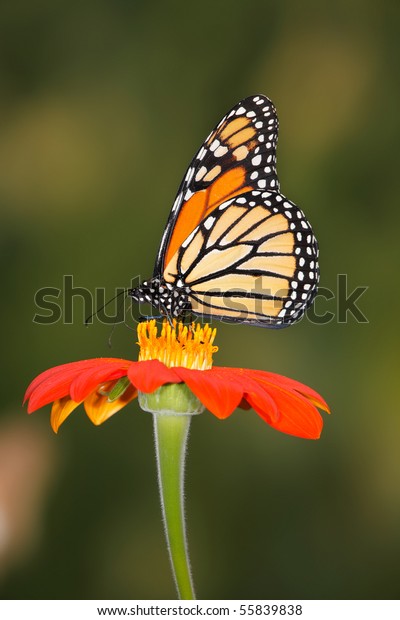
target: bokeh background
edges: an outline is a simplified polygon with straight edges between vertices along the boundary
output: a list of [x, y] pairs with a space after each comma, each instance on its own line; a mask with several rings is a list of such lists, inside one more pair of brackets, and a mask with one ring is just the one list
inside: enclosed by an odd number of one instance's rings
[[2, 352], [0, 432], [0, 596], [8, 599], [175, 598], [163, 536], [156, 481], [151, 418], [134, 404], [96, 429], [79, 409], [54, 436], [45, 409], [28, 418], [20, 405], [26, 385], [39, 372], [55, 364], [96, 356], [136, 357], [134, 333], [120, 325], [114, 332], [111, 353], [107, 344], [110, 328], [98, 322], [85, 329], [83, 303], [75, 299], [73, 324], [34, 325], [34, 292], [45, 286], [61, 288], [64, 273], [73, 275], [75, 285], [92, 291], [103, 286], [108, 297], [138, 274], [150, 276], [164, 225], [185, 167], [213, 126], [235, 102], [251, 93], [265, 93], [275, 102], [280, 118], [278, 168], [283, 192], [303, 208], [313, 225], [321, 248], [321, 285], [337, 292], [337, 274], [348, 274], [349, 291], [360, 285], [369, 287], [358, 303], [369, 322], [361, 325], [351, 315], [339, 323], [336, 300], [317, 300], [318, 312], [331, 311], [335, 319], [321, 326], [306, 320], [282, 332], [219, 323], [217, 364], [256, 367], [282, 373], [309, 384], [325, 396], [333, 410], [317, 443], [273, 432], [254, 412], [238, 412], [223, 423], [206, 414], [193, 420], [187, 471], [187, 512], [193, 569], [199, 598], [399, 598], [400, 535], [400, 418], [398, 409], [399, 215], [399, 4], [393, 1], [252, 0], [241, 2], [204, 0], [200, 3], [127, 0], [36, 1], [17, 0], [0, 8], [0, 62], [1, 344]]

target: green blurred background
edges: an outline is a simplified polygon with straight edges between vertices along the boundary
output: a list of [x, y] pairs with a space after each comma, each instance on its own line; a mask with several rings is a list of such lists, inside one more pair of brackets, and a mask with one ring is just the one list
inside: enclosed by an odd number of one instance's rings
[[313, 225], [321, 247], [321, 284], [336, 293], [337, 274], [348, 274], [349, 289], [362, 285], [370, 287], [358, 303], [369, 324], [337, 321], [335, 301], [318, 301], [318, 312], [333, 311], [336, 319], [322, 326], [306, 320], [282, 332], [219, 323], [216, 364], [260, 368], [285, 374], [311, 385], [325, 396], [333, 410], [317, 443], [273, 432], [253, 411], [239, 411], [222, 423], [207, 413], [193, 420], [187, 471], [187, 513], [193, 569], [199, 598], [399, 598], [400, 535], [400, 418], [398, 408], [398, 382], [399, 148], [399, 6], [397, 2], [290, 0], [210, 1], [198, 3], [126, 0], [36, 1], [3, 2], [0, 12], [0, 168], [2, 299], [2, 401], [0, 417], [0, 593], [3, 598], [158, 599], [175, 597], [163, 536], [156, 481], [151, 418], [134, 404], [97, 429], [78, 409], [55, 437], [50, 428], [46, 409], [28, 418], [20, 403], [29, 380], [52, 365], [94, 356], [136, 357], [135, 335], [123, 326], [115, 328], [111, 353], [107, 345], [110, 328], [98, 322], [85, 329], [81, 301], [76, 299], [74, 324], [34, 325], [34, 292], [43, 286], [61, 287], [63, 274], [73, 274], [75, 285], [88, 288], [105, 287], [108, 296], [136, 275], [149, 276], [169, 209], [186, 166], [206, 135], [225, 112], [241, 98], [254, 93], [266, 93], [276, 104], [281, 124], [277, 166], [283, 192], [303, 208]]

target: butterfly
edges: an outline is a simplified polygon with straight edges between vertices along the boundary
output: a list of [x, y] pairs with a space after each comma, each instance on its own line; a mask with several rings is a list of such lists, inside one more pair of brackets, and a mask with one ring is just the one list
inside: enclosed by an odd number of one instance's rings
[[201, 317], [268, 327], [285, 327], [300, 319], [316, 295], [319, 277], [318, 246], [310, 224], [301, 210], [281, 193], [276, 168], [276, 149], [278, 134], [278, 120], [274, 104], [263, 94], [244, 98], [226, 114], [204, 142], [192, 161], [180, 186], [163, 234], [152, 277], [127, 293], [134, 301], [150, 303], [161, 316], [178, 319], [190, 314]]

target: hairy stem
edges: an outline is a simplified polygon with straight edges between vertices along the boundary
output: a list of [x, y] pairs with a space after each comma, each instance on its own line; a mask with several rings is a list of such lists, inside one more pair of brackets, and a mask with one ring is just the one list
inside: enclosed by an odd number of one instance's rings
[[194, 600], [195, 598], [188, 553], [184, 515], [184, 472], [186, 448], [191, 415], [173, 415], [153, 414], [159, 487], [163, 518], [172, 570], [180, 600]]

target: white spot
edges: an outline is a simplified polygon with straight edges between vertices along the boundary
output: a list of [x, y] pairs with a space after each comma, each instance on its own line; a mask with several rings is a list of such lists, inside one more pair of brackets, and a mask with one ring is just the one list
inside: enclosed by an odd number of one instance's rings
[[290, 223], [290, 229], [293, 230], [297, 227], [295, 225], [292, 221], [292, 223]]
[[268, 166], [264, 168], [265, 173], [267, 173], [267, 174], [271, 173], [271, 167]]
[[192, 192], [192, 191], [188, 189], [186, 192], [184, 198], [186, 202], [188, 200], [193, 196], [194, 192]]
[[308, 298], [308, 294], [307, 293], [303, 293], [301, 296], [302, 299], [305, 300]]
[[197, 182], [203, 178], [207, 171], [207, 169], [205, 166], [201, 166], [201, 167], [198, 171], [196, 175], [195, 180]]
[[230, 110], [232, 111], [228, 114], [227, 118], [229, 118], [235, 114], [235, 110]]
[[[192, 240], [194, 236], [197, 231], [197, 229], [196, 227], [185, 240], [182, 244], [182, 247], [186, 248], [190, 243]], [[160, 287], [159, 291], [162, 292], [163, 288], [164, 287]]]
[[262, 134], [258, 136], [258, 141], [260, 142], [264, 142], [265, 137], [264, 136], [263, 134]]
[[240, 107], [236, 110], [236, 115], [241, 115], [245, 113], [246, 111], [246, 109], [242, 106]]
[[311, 243], [311, 235], [307, 235], [307, 243]]
[[[262, 111], [265, 112], [269, 112], [270, 110], [270, 106], [268, 105], [264, 107]], [[267, 117], [267, 114], [266, 115]]]
[[262, 156], [260, 155], [258, 155], [252, 158], [252, 163], [254, 166], [258, 166], [261, 162], [262, 160]]
[[299, 260], [299, 266], [302, 267], [305, 265], [305, 260], [302, 256]]
[[272, 161], [272, 155], [269, 155], [267, 158], [267, 163], [271, 163]]
[[210, 216], [204, 221], [204, 225], [207, 230], [210, 230], [215, 221], [215, 217], [211, 216]]
[[290, 296], [292, 300], [295, 300], [297, 298], [297, 294], [296, 291], [294, 291], [290, 294], [292, 295]]
[[301, 271], [298, 272], [298, 277], [300, 281], [303, 281], [304, 279], [304, 273]]
[[260, 98], [258, 102], [256, 103], [259, 105], [265, 104], [264, 103], [264, 99]]
[[257, 178], [259, 173], [256, 171], [255, 171], [251, 173], [250, 178], [252, 180], [258, 179]]
[[260, 98], [261, 97], [257, 96], [253, 98], [253, 100], [256, 104], [257, 102]]
[[268, 124], [270, 125], [273, 124], [274, 120], [273, 118], [272, 118], [268, 120]]
[[301, 225], [303, 229], [307, 229], [309, 227], [307, 222], [304, 220], [302, 220], [301, 223]]
[[207, 152], [207, 149], [203, 147], [199, 150], [198, 158], [200, 161], [203, 159]]
[[292, 204], [286, 200], [285, 202], [284, 200], [284, 204], [283, 202], [285, 208], [289, 209], [292, 208]]
[[176, 198], [173, 205], [172, 210], [173, 211], [175, 211], [178, 207], [181, 201], [181, 192]]
[[308, 247], [307, 246], [306, 251], [308, 255], [312, 255], [312, 251], [310, 247]]
[[[266, 200], [264, 202], [265, 206], [266, 206], [270, 207], [272, 203], [270, 202], [272, 201]], [[276, 208], [273, 210], [276, 212], [278, 212], [278, 209]]]
[[311, 288], [311, 284], [307, 283], [305, 285], [304, 283], [304, 288], [305, 290], [309, 290]]
[[217, 139], [215, 139], [210, 146], [210, 149], [212, 152], [216, 150], [220, 145], [220, 141]]
[[271, 187], [275, 187], [276, 183], [277, 182], [273, 179], [272, 181], [271, 179], [270, 185]]
[[228, 147], [224, 146], [220, 146], [215, 150], [214, 154], [216, 157], [220, 157], [226, 154], [228, 150]]
[[265, 188], [267, 183], [265, 179], [262, 179], [257, 182], [259, 183], [257, 183], [260, 188]]
[[301, 232], [297, 232], [297, 237], [298, 241], [302, 241], [302, 234]]
[[256, 204], [256, 202], [254, 201], [250, 201], [249, 204], [250, 207], [254, 207]]
[[237, 203], [238, 204], [245, 204], [247, 203], [247, 199], [244, 197], [239, 197], [239, 199], [238, 197], [236, 201]]
[[287, 210], [286, 209], [285, 214], [288, 217], [286, 218], [292, 219], [292, 215], [291, 211]]
[[187, 183], [190, 183], [194, 173], [194, 167], [190, 167], [188, 171], [185, 178], [186, 178]]
[[282, 196], [278, 194], [276, 197], [276, 201], [279, 202], [280, 202], [284, 199], [283, 198]]
[[268, 198], [271, 194], [271, 192], [270, 192], [266, 191], [268, 192], [263, 192], [262, 194], [262, 198]]
[[286, 313], [286, 309], [283, 308], [280, 312], [279, 311], [278, 317], [284, 317]]
[[221, 210], [225, 209], [226, 208], [231, 205], [234, 199], [230, 199], [230, 200], [224, 202], [219, 205], [218, 209]]
[[299, 247], [295, 249], [295, 254], [298, 255], [301, 253], [301, 247], [300, 249]]
[[287, 302], [286, 300], [285, 307], [288, 308], [292, 305], [293, 302], [291, 300], [288, 300]]
[[246, 113], [246, 117], [251, 118], [255, 117], [256, 115], [257, 114], [253, 111], [250, 111]]
[[309, 278], [312, 279], [314, 279], [314, 272], [310, 272], [309, 274]]
[[260, 129], [264, 126], [263, 125], [262, 121], [259, 121], [255, 123], [255, 128]]
[[266, 148], [269, 150], [270, 149], [272, 145], [271, 142], [267, 142], [266, 144]]

